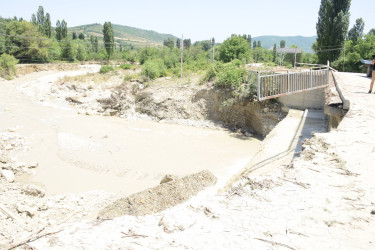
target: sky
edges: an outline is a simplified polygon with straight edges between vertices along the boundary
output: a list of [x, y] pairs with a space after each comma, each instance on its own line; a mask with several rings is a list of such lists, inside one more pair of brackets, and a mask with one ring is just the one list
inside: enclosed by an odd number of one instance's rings
[[[0, 17], [22, 17], [29, 21], [32, 14], [36, 12], [40, 5], [44, 7], [44, 11], [50, 13], [53, 26], [59, 20], [65, 19], [70, 27], [87, 24], [109, 21], [114, 24], [120, 24], [174, 35], [179, 37], [183, 34], [185, 38], [189, 38], [193, 41], [204, 40], [214, 37], [220, 43], [232, 34], [249, 34], [253, 37], [265, 35], [288, 36], [316, 36], [316, 25], [321, 0], [218, 0], [214, 1], [194, 0], [185, 1], [169, 0], [67, 0], [60, 1], [51, 0], [0, 0]], [[371, 28], [375, 28], [374, 0], [352, 0], [350, 29], [354, 24], [356, 19], [362, 17], [365, 23], [366, 34]]]

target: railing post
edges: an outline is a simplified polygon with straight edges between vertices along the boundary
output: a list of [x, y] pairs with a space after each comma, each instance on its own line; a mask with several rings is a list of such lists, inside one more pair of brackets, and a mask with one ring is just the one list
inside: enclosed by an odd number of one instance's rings
[[260, 73], [258, 70], [257, 75], [257, 91], [258, 99], [259, 101], [261, 97], [260, 96]]
[[289, 69], [287, 72], [287, 92], [290, 93], [290, 80]]
[[310, 88], [312, 88], [313, 81], [312, 68], [310, 68]]

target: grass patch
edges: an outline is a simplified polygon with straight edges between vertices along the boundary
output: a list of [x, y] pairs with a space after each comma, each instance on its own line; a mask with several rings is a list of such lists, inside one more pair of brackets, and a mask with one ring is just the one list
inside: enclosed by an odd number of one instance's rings
[[132, 65], [130, 64], [123, 64], [118, 67], [124, 70], [128, 70], [132, 68]]
[[104, 74], [112, 71], [116, 71], [115, 70], [112, 66], [104, 65], [105, 66], [101, 66], [99, 73]]

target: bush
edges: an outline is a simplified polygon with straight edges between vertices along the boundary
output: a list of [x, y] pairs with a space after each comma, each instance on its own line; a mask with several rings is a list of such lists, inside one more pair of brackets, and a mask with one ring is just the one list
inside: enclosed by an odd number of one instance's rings
[[114, 71], [114, 68], [111, 66], [110, 66], [104, 65], [106, 66], [101, 66], [99, 73], [103, 74], [107, 73], [111, 71]]
[[166, 76], [167, 70], [166, 72], [166, 68], [163, 62], [159, 60], [149, 60], [144, 63], [141, 74], [146, 77], [152, 80], [153, 79], [155, 79], [159, 77]]
[[224, 71], [219, 73], [217, 83], [216, 81], [216, 86], [220, 86], [229, 87], [233, 89], [240, 87], [241, 83], [243, 83], [245, 79], [246, 74], [246, 70], [243, 68], [239, 68], [229, 67], [224, 70]]
[[4, 77], [7, 79], [11, 79], [16, 74], [16, 70], [15, 66], [18, 62], [19, 61], [12, 56], [4, 53], [0, 57], [0, 76]]
[[132, 65], [130, 64], [123, 64], [119, 66], [121, 69], [127, 70], [132, 68]]
[[206, 71], [205, 75], [203, 77], [202, 82], [210, 82], [214, 80], [217, 74], [214, 68], [211, 67], [210, 69]]

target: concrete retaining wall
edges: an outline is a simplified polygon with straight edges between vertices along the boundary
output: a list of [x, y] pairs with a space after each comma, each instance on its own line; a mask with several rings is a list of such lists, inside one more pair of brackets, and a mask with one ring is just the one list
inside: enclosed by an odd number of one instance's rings
[[324, 110], [325, 100], [324, 88], [320, 88], [322, 89], [318, 89], [304, 92], [301, 93], [284, 96], [277, 98], [277, 101], [285, 106], [289, 108], [302, 110], [309, 109]]

